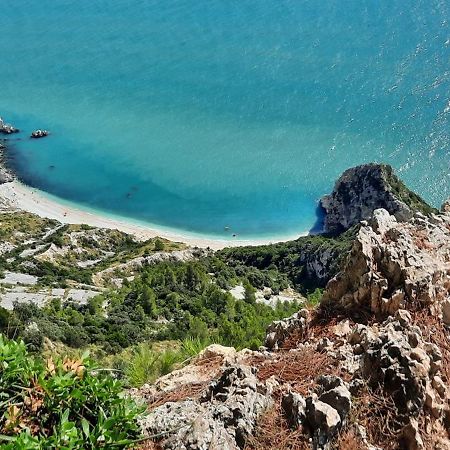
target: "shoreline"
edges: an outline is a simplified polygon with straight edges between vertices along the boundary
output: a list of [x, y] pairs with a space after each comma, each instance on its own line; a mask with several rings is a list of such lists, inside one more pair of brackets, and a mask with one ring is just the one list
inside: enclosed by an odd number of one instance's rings
[[84, 224], [101, 228], [116, 229], [136, 237], [141, 240], [145, 240], [156, 237], [160, 237], [171, 241], [182, 242], [190, 246], [218, 250], [228, 247], [234, 247], [251, 245], [255, 246], [287, 241], [310, 234], [307, 232], [299, 233], [294, 236], [290, 236], [267, 239], [237, 239], [230, 240], [189, 235], [182, 232], [170, 231], [137, 224], [123, 220], [109, 217], [100, 213], [95, 213], [64, 204], [45, 196], [38, 190], [25, 185], [14, 177], [13, 181], [7, 181], [0, 185], [0, 198], [7, 208], [29, 212], [45, 218], [54, 219], [64, 224]]

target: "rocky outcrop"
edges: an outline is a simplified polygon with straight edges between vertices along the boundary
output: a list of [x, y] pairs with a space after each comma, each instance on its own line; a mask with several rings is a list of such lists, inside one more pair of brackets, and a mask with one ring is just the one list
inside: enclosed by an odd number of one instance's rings
[[[386, 166], [369, 165], [353, 169], [341, 179], [330, 199], [331, 217], [335, 216], [334, 230], [346, 228], [360, 219], [365, 219], [351, 230], [353, 242], [340, 270], [327, 284], [320, 307], [316, 311], [305, 309], [283, 320], [275, 321], [268, 327], [263, 350], [245, 354], [211, 346], [200, 358], [210, 358], [209, 354], [226, 354], [209, 374], [210, 382], [201, 376], [203, 368], [184, 367], [181, 371], [192, 383], [197, 377], [206, 384], [201, 396], [166, 403], [153, 409], [143, 425], [147, 435], [163, 436], [158, 443], [164, 448], [196, 449], [205, 448], [242, 449], [251, 435], [249, 448], [276, 449], [279, 442], [264, 427], [279, 427], [271, 433], [281, 437], [291, 433], [300, 448], [326, 449], [339, 448], [377, 449], [398, 447], [407, 449], [450, 448], [450, 390], [448, 386], [450, 372], [450, 207], [443, 208], [443, 213], [437, 213], [404, 188]], [[264, 421], [264, 412], [268, 407], [273, 420]], [[356, 196], [355, 203], [345, 195], [345, 188]], [[258, 441], [260, 433], [267, 434]]]
[[433, 212], [433, 208], [426, 204], [419, 196], [408, 189], [394, 173], [390, 166], [377, 164], [366, 164], [346, 170], [336, 182], [333, 192], [321, 198], [321, 204], [326, 213], [324, 224], [324, 231], [328, 233], [339, 233], [357, 224], [361, 221], [371, 219], [374, 210], [382, 208], [386, 210], [400, 221], [409, 220], [417, 210], [426, 214]]
[[382, 385], [392, 396], [400, 414], [407, 416], [416, 416], [424, 407], [429, 409], [429, 412], [438, 418], [442, 416], [448, 407], [449, 393], [441, 378], [442, 353], [436, 345], [424, 339], [420, 328], [412, 324], [411, 315], [406, 310], [399, 310], [394, 317], [390, 317], [377, 328], [360, 325], [354, 329], [349, 339], [355, 353], [361, 355], [360, 362], [360, 375], [372, 385]]
[[124, 263], [119, 264], [96, 273], [93, 278], [95, 284], [100, 285], [107, 279], [113, 276], [116, 272], [136, 270], [146, 265], [150, 265], [165, 261], [170, 262], [184, 262], [189, 261], [208, 255], [209, 251], [197, 248], [189, 248], [185, 250], [178, 250], [170, 252], [156, 252], [148, 256], [140, 256], [129, 260]]
[[33, 131], [30, 136], [31, 138], [35, 139], [44, 138], [42, 137], [46, 137], [51, 133], [47, 130], [43, 130], [39, 129], [34, 131]]
[[441, 212], [446, 213], [450, 213], [450, 199], [448, 199], [442, 204], [441, 208]]
[[0, 143], [0, 184], [3, 184], [14, 180], [14, 177], [10, 170], [6, 167], [5, 162], [5, 156], [6, 146], [2, 145], [1, 141]]
[[279, 321], [275, 321], [268, 327], [264, 345], [271, 350], [277, 350], [282, 346], [286, 338], [290, 336], [294, 331], [306, 333], [309, 316], [309, 312], [307, 309], [303, 309], [288, 318]]
[[197, 400], [188, 399], [177, 403], [169, 402], [153, 410], [141, 423], [141, 427], [145, 435], [157, 435], [164, 436], [160, 443], [162, 448], [175, 450], [190, 449], [206, 450], [212, 448], [228, 450], [236, 450], [244, 447], [246, 439], [253, 431], [257, 420], [261, 414], [271, 403], [271, 389], [269, 384], [259, 382], [255, 374], [255, 370], [248, 366], [240, 365], [235, 365], [225, 369], [220, 377], [211, 383], [201, 398]]
[[297, 428], [303, 426], [308, 429], [313, 438], [313, 448], [322, 448], [332, 440], [345, 423], [352, 406], [351, 394], [346, 385], [341, 378], [333, 376], [322, 376], [317, 380], [318, 384], [317, 392], [305, 399], [300, 395], [294, 392], [290, 392], [285, 395], [282, 400], [282, 407], [288, 421], [293, 428]]
[[375, 210], [373, 219], [363, 224], [358, 234], [343, 270], [328, 283], [324, 296], [324, 302], [338, 304], [346, 308], [361, 308], [377, 314], [394, 314], [398, 309], [429, 305], [439, 313], [443, 313], [448, 320], [448, 309], [446, 301], [450, 284], [450, 215], [434, 215], [427, 217], [418, 213], [409, 222], [400, 222], [385, 210]]
[[8, 134], [6, 135], [17, 133], [19, 132], [19, 129], [16, 128], [10, 124], [5, 123], [1, 117], [0, 118], [0, 134]]

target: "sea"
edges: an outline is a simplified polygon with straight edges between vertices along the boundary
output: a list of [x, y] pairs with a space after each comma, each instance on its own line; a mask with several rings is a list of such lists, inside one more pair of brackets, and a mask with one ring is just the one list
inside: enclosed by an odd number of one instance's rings
[[[370, 161], [392, 164], [401, 178], [431, 204], [438, 207], [450, 194], [450, 1], [442, 0], [17, 0], [2, 3], [0, 15], [0, 116], [23, 130], [8, 141], [8, 161], [23, 182], [76, 207], [171, 231], [225, 239], [291, 236], [320, 228], [321, 215], [318, 200], [332, 189], [336, 179], [346, 168]], [[32, 129], [50, 129], [51, 135], [44, 139], [29, 139]]]

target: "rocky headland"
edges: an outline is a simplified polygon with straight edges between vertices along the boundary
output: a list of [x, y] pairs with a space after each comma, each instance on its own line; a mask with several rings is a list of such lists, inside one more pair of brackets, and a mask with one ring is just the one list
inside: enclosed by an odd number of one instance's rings
[[[194, 356], [175, 364], [176, 370], [127, 393], [147, 408], [138, 425], [144, 437], [140, 449], [257, 449], [450, 449], [450, 295], [450, 209], [447, 202], [439, 212], [406, 187], [387, 165], [368, 164], [347, 170], [337, 182], [332, 193], [321, 200], [326, 213], [324, 233], [277, 244], [203, 251], [160, 239], [137, 239], [120, 231], [82, 225], [70, 225], [21, 211], [6, 201], [1, 201], [0, 221], [2, 237], [0, 252], [2, 271], [0, 296], [2, 303], [20, 323], [22, 337], [38, 347], [38, 335], [54, 353], [58, 339], [77, 348], [87, 342], [119, 351], [118, 336], [125, 346], [150, 338], [156, 329], [166, 335], [171, 325], [186, 326], [180, 313], [186, 308], [189, 320], [210, 316], [221, 304], [249, 304], [254, 314], [236, 328], [228, 319], [225, 335], [241, 332], [243, 340], [260, 304], [265, 315], [283, 299], [292, 303], [291, 316], [269, 324], [264, 340], [248, 340], [254, 350], [241, 350], [217, 344], [209, 345]], [[27, 318], [16, 316], [16, 304], [32, 300], [28, 307], [18, 308]], [[220, 304], [208, 304], [211, 291]], [[207, 302], [198, 315], [199, 298]], [[239, 306], [231, 315], [238, 322]], [[67, 307], [70, 322], [63, 318]], [[93, 317], [103, 330], [92, 325]], [[219, 311], [215, 320], [225, 320]], [[206, 327], [207, 334], [218, 330]]]
[[339, 177], [331, 194], [324, 196], [321, 200], [321, 205], [326, 213], [324, 224], [324, 233], [339, 233], [346, 230], [362, 221], [371, 218], [374, 210], [382, 208], [388, 211], [399, 220], [409, 220], [417, 210], [425, 214], [437, 212], [415, 193], [408, 189], [388, 165], [371, 163], [348, 169]]
[[450, 393], [448, 385], [450, 378], [450, 215], [445, 207], [442, 213], [430, 207], [401, 183], [388, 166], [371, 164], [347, 170], [338, 181], [333, 192], [322, 201], [327, 212], [326, 231], [335, 234], [355, 226], [350, 251], [346, 251], [337, 274], [330, 273], [320, 304], [316, 307], [303, 308], [293, 316], [269, 325], [264, 346], [257, 351], [240, 351], [216, 345], [206, 348], [191, 364], [160, 379], [154, 384], [131, 392], [147, 403], [149, 413], [141, 423], [143, 432], [152, 438], [148, 448], [179, 449], [367, 449], [405, 448], [410, 449], [450, 449]]

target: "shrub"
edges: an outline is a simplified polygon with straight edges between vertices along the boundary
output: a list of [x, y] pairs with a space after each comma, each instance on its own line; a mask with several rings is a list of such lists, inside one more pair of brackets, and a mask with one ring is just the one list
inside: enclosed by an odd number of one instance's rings
[[155, 251], [164, 251], [165, 247], [165, 245], [163, 241], [160, 238], [156, 238], [154, 243], [154, 247]]
[[0, 335], [0, 392], [2, 396], [0, 406], [0, 447], [6, 450], [19, 449], [91, 449], [108, 448], [113, 444], [115, 448], [126, 448], [140, 435], [136, 420], [141, 411], [132, 400], [123, 397], [120, 383], [101, 371], [94, 369], [89, 359], [85, 356], [78, 360], [72, 359], [54, 361], [50, 359], [44, 362], [30, 355], [23, 341], [17, 342], [6, 338]]

